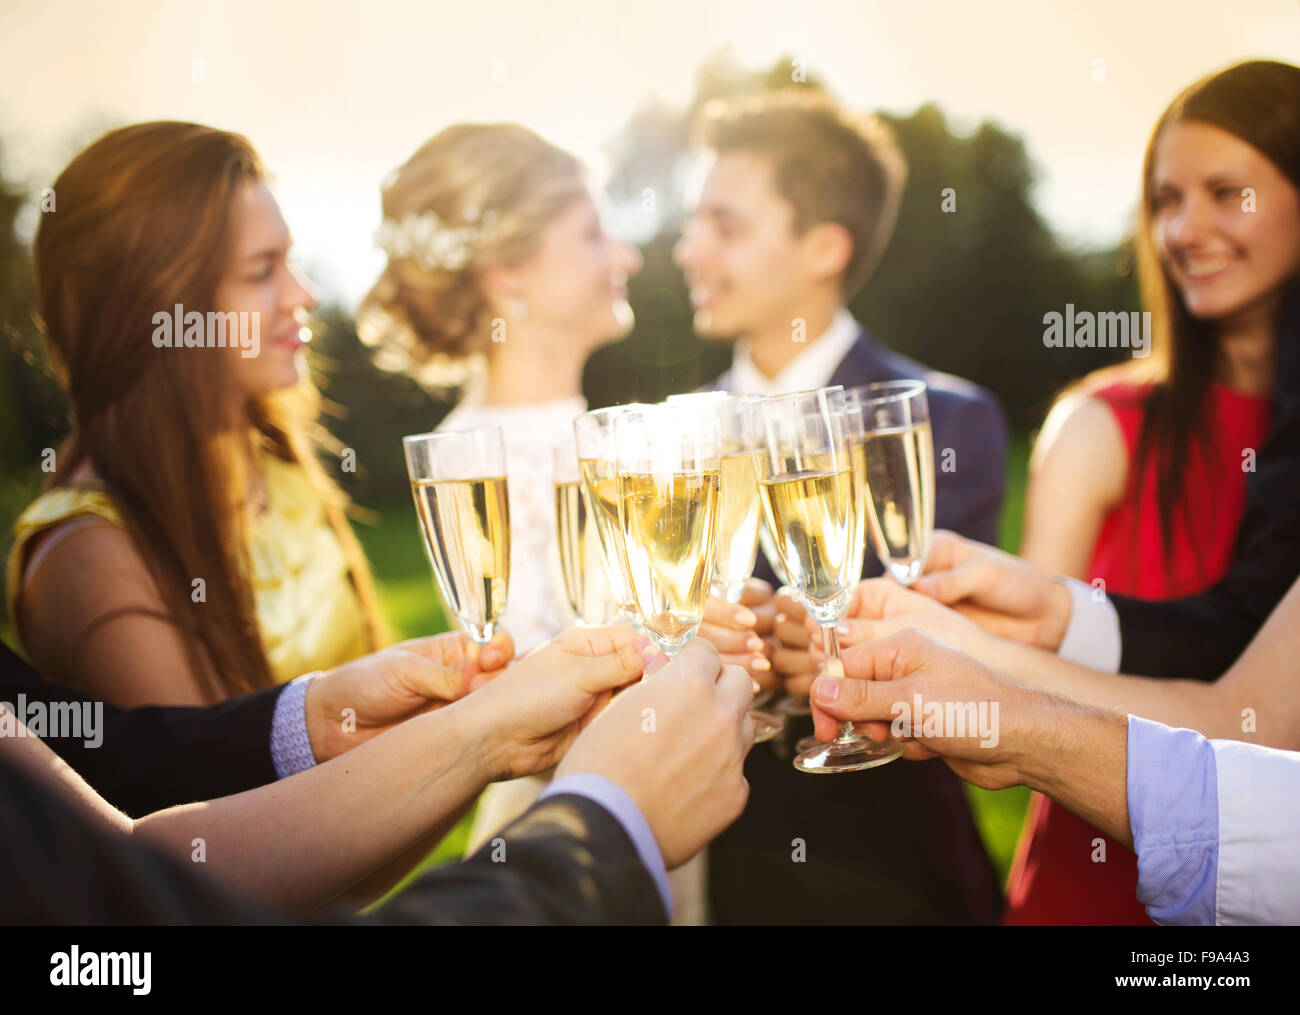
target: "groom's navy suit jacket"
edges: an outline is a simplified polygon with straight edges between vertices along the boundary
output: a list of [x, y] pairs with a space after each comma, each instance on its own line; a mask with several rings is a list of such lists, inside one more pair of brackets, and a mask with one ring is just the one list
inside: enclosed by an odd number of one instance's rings
[[[743, 815], [709, 849], [709, 881], [713, 920], [718, 923], [992, 923], [998, 918], [1001, 890], [974, 823], [961, 781], [940, 761], [899, 761], [839, 779], [800, 773], [791, 766], [791, 743], [812, 731], [811, 719], [796, 719], [782, 737], [752, 750], [744, 770], [752, 791]], [[864, 329], [829, 381], [850, 388], [888, 379], [918, 379], [926, 382], [936, 457], [936, 526], [994, 544], [1004, 488], [1007, 429], [1002, 411], [992, 394], [962, 379], [940, 373], [880, 346]], [[862, 576], [875, 578], [883, 569], [870, 551]], [[760, 551], [755, 575], [778, 584]], [[715, 386], [727, 389], [731, 377], [724, 373]]]

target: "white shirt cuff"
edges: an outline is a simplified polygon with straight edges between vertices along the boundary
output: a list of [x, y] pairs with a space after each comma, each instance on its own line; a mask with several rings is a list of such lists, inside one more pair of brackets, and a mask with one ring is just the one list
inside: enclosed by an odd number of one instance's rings
[[1273, 749], [1234, 740], [1213, 740], [1217, 772], [1219, 833], [1215, 922], [1220, 925], [1247, 924], [1283, 925], [1300, 923], [1300, 856], [1295, 845], [1300, 837], [1300, 810], [1294, 805], [1300, 782], [1300, 753]]
[[1071, 595], [1071, 613], [1068, 625], [1057, 652], [1059, 657], [1090, 668], [1110, 673], [1118, 673], [1121, 659], [1122, 643], [1117, 610], [1102, 590], [1071, 577], [1054, 576], [1054, 580], [1064, 583]]

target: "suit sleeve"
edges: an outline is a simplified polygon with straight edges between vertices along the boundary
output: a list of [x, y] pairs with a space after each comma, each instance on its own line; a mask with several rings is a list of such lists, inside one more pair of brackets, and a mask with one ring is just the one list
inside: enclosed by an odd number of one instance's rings
[[1220, 582], [1200, 595], [1167, 602], [1150, 602], [1119, 596], [1112, 597], [1119, 616], [1122, 642], [1121, 672], [1132, 674], [1215, 680], [1231, 666], [1300, 574], [1300, 283], [1294, 283], [1287, 294], [1278, 343], [1273, 430], [1257, 457], [1257, 471], [1247, 479], [1247, 504], [1240, 527], [1233, 564]]
[[561, 793], [540, 801], [464, 862], [432, 871], [382, 909], [378, 917], [385, 923], [529, 925], [626, 924], [663, 925], [667, 916], [653, 880], [617, 818], [587, 797]]
[[1007, 425], [1001, 409], [992, 397], [982, 392], [977, 397], [953, 397], [942, 418], [934, 420], [936, 503], [936, 526], [991, 545], [997, 545], [999, 522], [1005, 488], [1007, 444]]
[[128, 837], [91, 823], [85, 814], [7, 762], [0, 762], [0, 822], [6, 833], [0, 836], [0, 916], [8, 924], [262, 924], [282, 922], [282, 918], [257, 906], [196, 871]]
[[133, 818], [177, 804], [235, 794], [277, 780], [270, 752], [270, 734], [275, 702], [282, 688], [271, 687], [207, 708], [172, 708], [150, 707], [126, 711], [95, 702], [80, 693], [42, 679], [24, 660], [2, 645], [3, 657], [0, 673], [0, 700], [16, 706], [21, 694], [27, 702], [90, 704], [95, 709], [102, 707], [102, 739], [49, 737], [44, 741], [110, 803]]

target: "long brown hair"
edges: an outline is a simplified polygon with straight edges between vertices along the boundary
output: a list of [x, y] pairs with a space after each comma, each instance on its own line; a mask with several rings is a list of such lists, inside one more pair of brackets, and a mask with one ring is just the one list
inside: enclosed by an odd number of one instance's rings
[[[383, 638], [368, 568], [344, 517], [345, 497], [324, 473], [309, 435], [316, 416], [315, 389], [307, 382], [258, 401], [244, 419], [231, 419], [232, 407], [241, 403], [227, 349], [157, 349], [152, 342], [154, 313], [179, 305], [204, 313], [215, 309], [215, 294], [231, 258], [233, 205], [246, 184], [264, 179], [266, 173], [251, 143], [239, 135], [196, 124], [169, 121], [138, 124], [109, 132], [78, 155], [56, 180], [57, 211], [43, 215], [34, 244], [38, 307], [53, 362], [71, 401], [76, 423], [60, 455], [58, 484], [88, 460], [129, 519], [132, 539], [154, 578], [172, 619], [184, 630], [193, 669], [213, 701], [274, 683], [259, 633], [249, 564], [246, 502], [249, 495], [247, 467], [259, 445], [306, 470], [343, 547], [376, 644]], [[192, 602], [192, 580], [204, 578], [206, 601]]]
[[1163, 132], [1174, 123], [1193, 121], [1209, 124], [1240, 138], [1266, 157], [1300, 191], [1300, 67], [1276, 61], [1247, 61], [1205, 77], [1183, 91], [1157, 121], [1147, 145], [1143, 162], [1143, 188], [1136, 242], [1140, 291], [1144, 310], [1152, 313], [1151, 354], [1147, 359], [1096, 371], [1066, 391], [1094, 389], [1112, 380], [1139, 380], [1152, 382], [1144, 402], [1144, 416], [1135, 451], [1133, 481], [1136, 486], [1145, 468], [1157, 469], [1157, 500], [1167, 557], [1171, 551], [1172, 523], [1181, 502], [1187, 467], [1192, 455], [1202, 450], [1215, 422], [1204, 413], [1205, 399], [1218, 363], [1219, 348], [1214, 323], [1193, 317], [1160, 258], [1153, 235], [1156, 192], [1154, 182], [1155, 153]]

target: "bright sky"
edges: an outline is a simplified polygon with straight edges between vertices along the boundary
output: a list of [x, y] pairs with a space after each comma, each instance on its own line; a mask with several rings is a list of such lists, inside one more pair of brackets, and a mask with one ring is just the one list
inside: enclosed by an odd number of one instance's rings
[[1039, 206], [1065, 239], [1082, 244], [1112, 243], [1127, 228], [1136, 199], [1141, 155], [1150, 127], [1172, 96], [1199, 76], [1241, 59], [1266, 56], [1300, 63], [1300, 0], [891, 0], [647, 0], [566, 0], [454, 3], [407, 0], [118, 0], [4, 0], [0, 13], [0, 134], [8, 174], [37, 187], [47, 184], [91, 131], [103, 125], [162, 118], [198, 120], [248, 134], [278, 178], [278, 193], [304, 263], [327, 292], [355, 301], [383, 262], [371, 241], [379, 219], [378, 182], [435, 131], [456, 120], [520, 120], [590, 161], [633, 109], [650, 96], [680, 105], [692, 95], [694, 70], [706, 56], [728, 45], [746, 65], [762, 66], [791, 53], [851, 105], [903, 113], [934, 100], [965, 129], [988, 117], [1023, 135], [1042, 173]]

